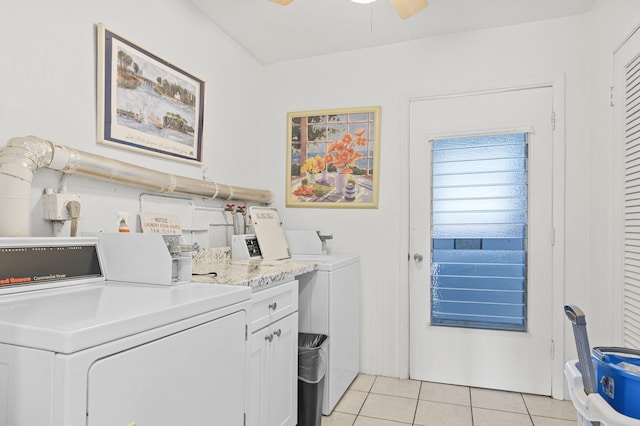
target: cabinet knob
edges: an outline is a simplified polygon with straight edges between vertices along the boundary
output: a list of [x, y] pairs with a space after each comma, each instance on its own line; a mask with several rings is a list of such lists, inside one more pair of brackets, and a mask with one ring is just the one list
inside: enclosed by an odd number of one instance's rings
[[269, 309], [273, 310], [275, 311], [277, 307], [277, 303], [275, 302], [272, 303], [268, 305]]
[[268, 342], [272, 342], [273, 338], [273, 333], [272, 333], [268, 335], [265, 335], [265, 340], [270, 341]]
[[273, 334], [274, 334], [278, 337], [280, 337], [281, 333], [281, 329], [279, 329], [273, 332]]

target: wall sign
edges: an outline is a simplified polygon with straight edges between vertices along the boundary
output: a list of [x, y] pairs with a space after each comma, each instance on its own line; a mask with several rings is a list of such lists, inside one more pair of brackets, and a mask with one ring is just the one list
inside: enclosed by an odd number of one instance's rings
[[167, 235], [181, 235], [182, 231], [180, 223], [180, 219], [178, 216], [168, 215], [146, 212], [141, 212], [140, 215], [141, 228], [144, 234], [145, 233]]

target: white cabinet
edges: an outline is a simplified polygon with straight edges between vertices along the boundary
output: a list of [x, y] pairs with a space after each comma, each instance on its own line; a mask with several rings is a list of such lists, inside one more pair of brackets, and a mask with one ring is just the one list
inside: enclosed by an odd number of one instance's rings
[[253, 296], [251, 343], [250, 353], [249, 416], [249, 424], [255, 426], [292, 426], [297, 424], [297, 357], [298, 335], [298, 281], [291, 281], [262, 290], [256, 291]]

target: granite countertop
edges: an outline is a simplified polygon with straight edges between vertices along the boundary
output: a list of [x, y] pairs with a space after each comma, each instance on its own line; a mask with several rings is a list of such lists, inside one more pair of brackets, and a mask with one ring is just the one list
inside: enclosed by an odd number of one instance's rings
[[[273, 283], [316, 270], [318, 266], [317, 262], [282, 260], [273, 261], [259, 260], [231, 260], [228, 247], [220, 248], [202, 249], [193, 255], [192, 274], [192, 281], [219, 284], [243, 285], [255, 288]], [[215, 271], [215, 275], [209, 274]]]

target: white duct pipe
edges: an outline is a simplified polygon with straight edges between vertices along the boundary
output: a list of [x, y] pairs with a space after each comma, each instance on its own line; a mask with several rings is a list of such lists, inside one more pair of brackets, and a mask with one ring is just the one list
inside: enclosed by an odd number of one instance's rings
[[35, 172], [40, 168], [48, 168], [70, 174], [77, 174], [163, 193], [177, 193], [213, 199], [238, 200], [268, 204], [273, 201], [275, 195], [271, 191], [232, 186], [208, 181], [178, 176], [130, 164], [63, 146], [34, 136], [12, 138], [0, 152], [0, 236], [30, 236], [29, 218], [31, 183]]

